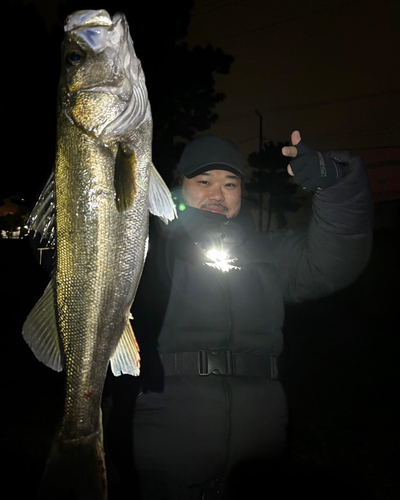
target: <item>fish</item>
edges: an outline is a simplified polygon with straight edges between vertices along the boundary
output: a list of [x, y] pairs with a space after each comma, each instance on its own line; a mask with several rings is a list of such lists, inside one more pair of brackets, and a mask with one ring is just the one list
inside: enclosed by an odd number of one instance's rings
[[130, 312], [143, 269], [148, 245], [149, 213], [159, 217], [166, 223], [176, 217], [176, 210], [169, 190], [152, 163], [152, 116], [142, 65], [136, 55], [127, 20], [123, 13], [110, 14], [103, 10], [78, 10], [67, 17], [64, 27], [65, 34], [61, 49], [61, 68], [57, 104], [57, 137], [55, 167], [29, 218], [29, 228], [55, 248], [55, 265], [47, 287], [23, 325], [22, 334], [36, 357], [47, 366], [57, 371], [65, 370], [65, 399], [62, 419], [53, 442], [40, 490], [41, 498], [70, 498], [102, 500], [107, 499], [107, 477], [104, 456], [101, 403], [106, 374], [110, 366], [113, 375], [129, 374], [136, 377], [140, 372], [140, 354], [131, 323]]

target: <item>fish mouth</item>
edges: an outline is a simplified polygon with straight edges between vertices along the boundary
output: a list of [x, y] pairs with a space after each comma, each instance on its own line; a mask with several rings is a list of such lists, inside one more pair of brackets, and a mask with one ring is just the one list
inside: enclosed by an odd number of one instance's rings
[[[69, 17], [64, 28], [66, 32], [72, 32], [88, 46], [92, 52], [97, 53], [109, 46], [117, 54], [121, 64], [121, 74], [125, 74], [124, 80], [120, 83], [106, 78], [104, 82], [89, 82], [98, 84], [92, 87], [81, 87], [75, 91], [82, 94], [107, 94], [113, 96], [121, 102], [121, 113], [108, 123], [103, 122], [96, 132], [98, 136], [111, 139], [122, 136], [129, 130], [136, 129], [144, 122], [151, 119], [151, 110], [141, 64], [136, 55], [125, 16], [121, 13], [116, 13], [112, 19], [105, 10], [86, 10], [78, 11]], [[71, 94], [75, 89], [69, 89]]]
[[67, 32], [84, 27], [98, 27], [100, 26], [108, 28], [112, 26], [112, 20], [110, 16], [107, 11], [103, 9], [97, 10], [83, 10], [77, 11], [67, 17], [64, 28], [64, 31]]

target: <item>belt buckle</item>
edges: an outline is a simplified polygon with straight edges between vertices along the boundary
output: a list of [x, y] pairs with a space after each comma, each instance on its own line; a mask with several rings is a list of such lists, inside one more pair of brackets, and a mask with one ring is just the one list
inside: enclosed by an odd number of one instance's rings
[[198, 374], [202, 376], [207, 376], [212, 374], [217, 375], [233, 375], [233, 355], [231, 350], [219, 350], [215, 351], [205, 350], [198, 350]]

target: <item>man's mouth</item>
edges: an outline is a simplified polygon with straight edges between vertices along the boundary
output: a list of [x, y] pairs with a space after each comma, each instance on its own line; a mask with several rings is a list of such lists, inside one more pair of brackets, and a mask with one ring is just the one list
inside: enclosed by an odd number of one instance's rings
[[228, 208], [222, 205], [218, 204], [210, 204], [206, 205], [202, 205], [201, 208], [203, 210], [210, 211], [214, 213], [216, 213], [225, 214], [228, 210]]

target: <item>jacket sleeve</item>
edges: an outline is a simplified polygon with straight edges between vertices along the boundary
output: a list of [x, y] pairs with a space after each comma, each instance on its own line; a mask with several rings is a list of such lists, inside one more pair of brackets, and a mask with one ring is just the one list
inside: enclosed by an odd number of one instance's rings
[[369, 259], [372, 241], [372, 204], [367, 173], [361, 158], [344, 151], [327, 153], [341, 167], [343, 174], [341, 179], [334, 185], [324, 190], [318, 190], [313, 194], [312, 213], [308, 231], [276, 231], [270, 235], [273, 259], [281, 275], [284, 297], [286, 301], [295, 302], [318, 298], [335, 292], [351, 284], [363, 271]]

